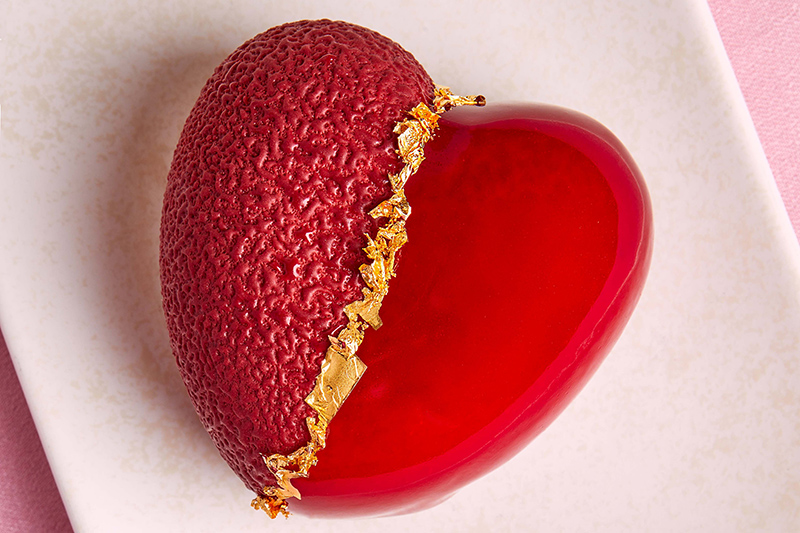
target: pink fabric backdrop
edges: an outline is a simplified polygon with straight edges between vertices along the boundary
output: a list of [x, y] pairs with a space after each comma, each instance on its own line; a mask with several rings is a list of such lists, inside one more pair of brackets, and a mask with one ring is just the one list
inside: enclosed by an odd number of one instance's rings
[[[796, 234], [800, 235], [800, 137], [797, 132], [800, 125], [800, 2], [792, 0], [708, 0], [775, 177]], [[0, 334], [0, 533], [71, 532], [71, 528], [11, 362], [4, 340]]]
[[800, 31], [800, 0], [708, 0], [727, 52], [740, 85], [796, 234], [800, 237], [800, 132]]
[[3, 338], [0, 333], [0, 532], [5, 533], [71, 532], [72, 530], [39, 439]]

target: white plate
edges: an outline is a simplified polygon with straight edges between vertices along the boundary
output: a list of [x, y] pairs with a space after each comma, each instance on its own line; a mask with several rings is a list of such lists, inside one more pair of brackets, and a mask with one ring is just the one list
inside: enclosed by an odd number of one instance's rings
[[[321, 6], [314, 2], [253, 1], [76, 1], [56, 7], [43, 0], [31, 0], [3, 10], [2, 160], [4, 193], [0, 199], [0, 321], [73, 525], [77, 531], [362, 531], [472, 531], [785, 531], [797, 526], [800, 491], [800, 254], [705, 1], [460, 2], [441, 5], [428, 1]], [[172, 361], [160, 309], [157, 267], [157, 240], [162, 190], [179, 129], [207, 76], [230, 51], [253, 35], [283, 21], [322, 17], [343, 19], [369, 26], [397, 40], [417, 56], [436, 80], [464, 93], [482, 92], [490, 99], [541, 101], [576, 108], [606, 123], [628, 146], [648, 181], [655, 209], [655, 252], [648, 286], [625, 334], [588, 387], [556, 422], [513, 461], [432, 510], [400, 518], [355, 521], [312, 521], [298, 517], [273, 523], [248, 508], [249, 494], [216, 454], [194, 414]]]

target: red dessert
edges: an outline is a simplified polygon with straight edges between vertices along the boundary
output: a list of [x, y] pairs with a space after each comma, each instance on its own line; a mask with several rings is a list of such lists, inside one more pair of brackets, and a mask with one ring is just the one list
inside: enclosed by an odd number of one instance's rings
[[[640, 294], [648, 266], [652, 239], [649, 201], [641, 176], [626, 150], [604, 127], [577, 113], [545, 106], [493, 106], [447, 112], [420, 168], [404, 187], [412, 212], [407, 222], [408, 240], [380, 311], [383, 328], [366, 332], [358, 354], [368, 369], [330, 425], [327, 442], [308, 478], [293, 481], [304, 498], [291, 504], [299, 512], [328, 516], [391, 514], [428, 507], [508, 459], [552, 420], [585, 383], [619, 335]], [[318, 416], [306, 400], [314, 388], [331, 342], [349, 324], [344, 307], [360, 299], [367, 286], [358, 268], [368, 262], [363, 249], [386, 220], [367, 214], [394, 193], [388, 177], [402, 169], [393, 128], [418, 104], [433, 105], [434, 86], [420, 65], [398, 45], [369, 30], [341, 22], [304, 21], [274, 28], [241, 46], [213, 73], [185, 125], [168, 179], [162, 223], [161, 267], [165, 314], [175, 356], [193, 403], [221, 454], [250, 489], [260, 496], [284, 485], [265, 459], [294, 452], [312, 440], [307, 420]]]

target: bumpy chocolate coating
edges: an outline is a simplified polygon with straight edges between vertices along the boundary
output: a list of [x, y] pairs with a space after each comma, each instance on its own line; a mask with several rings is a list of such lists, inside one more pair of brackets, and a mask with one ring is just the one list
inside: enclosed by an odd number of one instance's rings
[[432, 101], [433, 84], [423, 69], [402, 47], [375, 32], [350, 24], [325, 20], [290, 23], [272, 29], [243, 44], [218, 67], [207, 83], [185, 124], [168, 177], [161, 227], [161, 272], [164, 307], [173, 351], [195, 407], [220, 452], [249, 488], [256, 491], [274, 483], [259, 454], [290, 453], [309, 440], [304, 418], [315, 414], [303, 401], [313, 387], [328, 345], [327, 336], [346, 324], [343, 306], [360, 298], [363, 285], [356, 268], [364, 261], [365, 232], [374, 235], [378, 224], [366, 213], [390, 194], [387, 175], [401, 168], [392, 127], [417, 103]]

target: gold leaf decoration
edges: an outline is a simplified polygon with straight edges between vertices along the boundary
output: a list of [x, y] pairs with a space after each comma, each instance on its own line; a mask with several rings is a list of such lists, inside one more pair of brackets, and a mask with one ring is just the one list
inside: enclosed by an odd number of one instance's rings
[[362, 289], [363, 298], [344, 307], [349, 324], [335, 337], [329, 336], [330, 344], [313, 390], [304, 400], [317, 414], [317, 419], [310, 417], [306, 419], [311, 438], [309, 443], [287, 456], [276, 454], [263, 457], [268, 468], [275, 478], [277, 486], [266, 486], [250, 505], [258, 510], [263, 510], [272, 518], [289, 515], [287, 499], [293, 498], [301, 499], [301, 494], [292, 484], [292, 479], [308, 477], [309, 469], [317, 463], [316, 453], [325, 447], [328, 425], [366, 370], [366, 365], [357, 357], [356, 352], [362, 341], [367, 325], [377, 330], [382, 324], [379, 313], [382, 302], [388, 291], [388, 282], [395, 274], [397, 252], [408, 240], [404, 225], [411, 211], [403, 189], [407, 181], [418, 169], [424, 159], [424, 146], [432, 138], [442, 114], [453, 107], [464, 105], [484, 106], [484, 96], [456, 96], [446, 87], [436, 86], [432, 108], [421, 102], [409, 112], [409, 117], [397, 124], [393, 130], [398, 136], [398, 153], [404, 165], [400, 173], [388, 175], [394, 195], [382, 202], [369, 213], [373, 218], [387, 218], [387, 223], [379, 228], [375, 237], [367, 236], [367, 246], [363, 249], [371, 262], [360, 265], [359, 270], [366, 287]]

